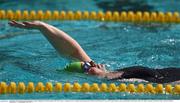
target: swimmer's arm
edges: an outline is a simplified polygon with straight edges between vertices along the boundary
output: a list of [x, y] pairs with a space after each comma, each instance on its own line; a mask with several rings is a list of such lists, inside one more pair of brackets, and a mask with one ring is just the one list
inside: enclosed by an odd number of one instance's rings
[[53, 26], [40, 21], [28, 22], [22, 22], [22, 23], [20, 22], [13, 21], [9, 22], [10, 25], [15, 27], [29, 29], [37, 29], [41, 31], [48, 40], [59, 53], [72, 58], [75, 59], [82, 61], [91, 61], [91, 59], [90, 58], [78, 43], [78, 42], [71, 37], [67, 34], [61, 30]]

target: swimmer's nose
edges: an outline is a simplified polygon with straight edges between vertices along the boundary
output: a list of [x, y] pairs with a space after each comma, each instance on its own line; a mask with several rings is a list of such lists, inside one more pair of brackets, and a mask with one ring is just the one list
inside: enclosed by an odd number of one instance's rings
[[105, 65], [103, 64], [101, 64], [104, 69], [105, 67]]

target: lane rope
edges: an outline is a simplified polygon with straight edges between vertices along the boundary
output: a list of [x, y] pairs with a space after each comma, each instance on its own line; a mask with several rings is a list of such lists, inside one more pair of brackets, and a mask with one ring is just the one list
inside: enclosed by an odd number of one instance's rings
[[179, 95], [180, 93], [180, 84], [173, 85], [169, 84], [150, 84], [152, 83], [145, 84], [139, 83], [141, 84], [128, 84], [122, 83], [118, 84], [112, 83], [109, 84], [105, 83], [97, 84], [99, 83], [91, 83], [93, 84], [85, 83], [79, 84], [78, 82], [74, 82], [73, 84], [67, 82], [62, 84], [63, 83], [58, 82], [54, 84], [50, 82], [48, 82], [44, 84], [43, 82], [38, 82], [36, 85], [32, 82], [28, 82], [26, 85], [24, 82], [20, 82], [16, 83], [15, 82], [11, 82], [8, 84], [5, 82], [0, 82], [0, 94], [21, 94], [37, 92], [42, 93], [49, 92], [47, 93], [58, 92], [58, 93], [65, 92], [84, 92], [82, 93], [91, 92], [95, 92], [93, 93], [99, 92], [103, 93], [116, 92], [123, 92], [134, 93], [138, 93], [157, 94], [166, 94]]
[[105, 12], [99, 11], [98, 12], [92, 11], [63, 11], [53, 10], [55, 11], [47, 10], [46, 11], [40, 10], [36, 10], [38, 11], [33, 10], [27, 11], [29, 10], [0, 10], [0, 20], [89, 20], [104, 21], [123, 22], [149, 22], [168, 23], [180, 23], [180, 17], [179, 12], [146, 12], [148, 11], [143, 12], [139, 11], [135, 12], [131, 11], [124, 11], [120, 12], [116, 11], [109, 11]]

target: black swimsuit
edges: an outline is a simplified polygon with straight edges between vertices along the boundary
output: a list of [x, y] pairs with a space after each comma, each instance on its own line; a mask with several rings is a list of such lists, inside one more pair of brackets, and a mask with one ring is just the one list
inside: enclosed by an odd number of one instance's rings
[[146, 80], [150, 82], [163, 83], [173, 82], [179, 80], [180, 80], [180, 68], [170, 68], [156, 69], [152, 69], [147, 67], [137, 66], [132, 66], [134, 67], [129, 67], [121, 69], [116, 70], [119, 72], [124, 72], [122, 76], [118, 78], [115, 79], [124, 79], [122, 78], [127, 79], [134, 78]]

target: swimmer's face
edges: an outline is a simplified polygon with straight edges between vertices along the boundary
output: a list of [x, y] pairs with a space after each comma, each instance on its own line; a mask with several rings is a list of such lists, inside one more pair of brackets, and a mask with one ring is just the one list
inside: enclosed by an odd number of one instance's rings
[[91, 67], [90, 68], [88, 72], [88, 74], [96, 75], [100, 75], [99, 76], [104, 74], [106, 72], [105, 65], [101, 64], [96, 64], [95, 66]]

